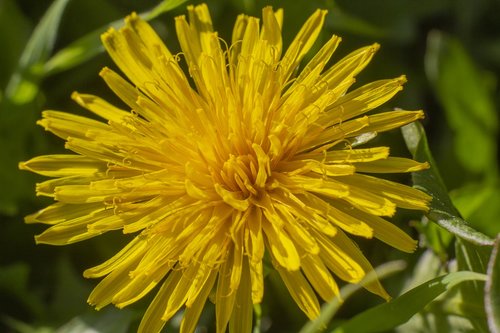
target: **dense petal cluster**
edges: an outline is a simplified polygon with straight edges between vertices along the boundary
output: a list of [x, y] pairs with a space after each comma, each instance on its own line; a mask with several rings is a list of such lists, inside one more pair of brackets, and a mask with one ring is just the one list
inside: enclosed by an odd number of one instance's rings
[[[70, 154], [39, 156], [21, 164], [20, 168], [54, 178], [37, 185], [37, 194], [52, 197], [55, 203], [26, 218], [27, 222], [45, 223], [51, 226], [36, 238], [36, 242], [60, 245], [81, 241], [116, 229], [136, 237], [112, 258], [98, 266], [85, 271], [85, 277], [102, 278], [88, 301], [98, 309], [112, 303], [121, 308], [136, 301], [158, 286], [157, 292], [140, 325], [141, 332], [158, 332], [175, 313], [184, 308], [181, 332], [193, 332], [208, 297], [215, 303], [217, 331], [250, 332], [252, 323], [252, 304], [261, 303], [264, 291], [263, 260], [268, 257], [297, 304], [309, 318], [317, 317], [320, 307], [318, 299], [330, 300], [339, 294], [335, 278], [352, 283], [359, 282], [373, 268], [348, 234], [380, 240], [400, 250], [412, 252], [417, 243], [396, 226], [382, 218], [393, 215], [397, 207], [426, 211], [430, 197], [416, 189], [376, 177], [372, 174], [420, 171], [428, 164], [390, 156], [388, 147], [358, 148], [378, 133], [396, 128], [423, 117], [423, 111], [395, 111], [364, 115], [392, 98], [402, 87], [405, 77], [377, 81], [348, 92], [358, 73], [367, 65], [378, 48], [377, 44], [356, 50], [331, 66], [326, 67], [341, 39], [332, 36], [304, 66], [299, 66], [320, 33], [327, 11], [318, 10], [307, 20], [286, 51], [282, 50], [282, 11], [264, 7], [262, 19], [241, 15], [236, 20], [230, 45], [222, 41], [213, 29], [207, 5], [188, 6], [188, 17], [176, 17], [176, 30], [182, 53], [172, 54], [149, 25], [133, 13], [119, 31], [111, 29], [101, 37], [106, 50], [128, 80], [106, 67], [100, 74], [108, 86], [127, 106], [123, 110], [96, 96], [74, 92], [73, 100], [105, 121], [57, 111], [45, 111], [39, 125], [65, 140]], [[387, 294], [378, 281], [365, 288], [387, 299]], [[189, 76], [181, 69], [182, 62], [189, 69]]]

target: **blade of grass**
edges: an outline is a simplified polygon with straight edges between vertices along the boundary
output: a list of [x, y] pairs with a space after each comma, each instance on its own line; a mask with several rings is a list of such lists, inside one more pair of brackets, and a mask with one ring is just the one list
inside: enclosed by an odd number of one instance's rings
[[188, 0], [165, 0], [158, 4], [157, 6], [141, 15], [143, 19], [147, 20], [151, 20], [164, 13], [172, 10], [178, 7], [186, 2]]
[[466, 281], [480, 280], [485, 281], [486, 275], [474, 272], [466, 271], [459, 271], [436, 278], [426, 282], [387, 303], [374, 307], [356, 316], [336, 329], [331, 333], [346, 333], [350, 332], [363, 333], [368, 333], [383, 332], [389, 330], [402, 324], [409, 320], [412, 316], [421, 311], [427, 304], [431, 302], [440, 295], [457, 285]]
[[378, 279], [382, 279], [403, 270], [407, 266], [403, 261], [393, 261], [379, 266], [373, 271], [366, 275], [366, 277], [358, 284], [350, 284], [340, 289], [340, 297], [336, 297], [330, 302], [324, 305], [318, 318], [312, 321], [310, 321], [301, 329], [299, 333], [312, 333], [324, 331], [335, 314], [340, 308], [344, 301], [366, 285]]
[[[111, 27], [117, 29], [123, 25], [123, 20], [121, 19], [113, 22], [107, 25], [97, 29], [78, 39], [66, 47], [59, 51], [46, 62], [43, 69], [44, 76], [49, 76], [54, 74], [74, 67], [90, 59], [103, 52], [104, 48], [101, 42], [100, 37], [101, 34]], [[139, 14], [144, 20], [151, 20], [164, 13], [174, 9], [187, 1], [188, 0], [165, 0], [152, 9], [143, 13]]]
[[41, 64], [48, 58], [53, 49], [57, 35], [61, 18], [69, 0], [55, 0], [43, 16], [37, 26], [36, 26], [23, 51], [17, 66], [16, 70], [11, 77], [5, 90], [5, 98], [15, 104], [24, 104], [29, 102], [34, 99], [38, 92], [38, 86], [40, 79], [39, 69]]
[[500, 235], [498, 235], [489, 261], [487, 272], [488, 278], [485, 285], [485, 307], [489, 328], [492, 333], [500, 333]]

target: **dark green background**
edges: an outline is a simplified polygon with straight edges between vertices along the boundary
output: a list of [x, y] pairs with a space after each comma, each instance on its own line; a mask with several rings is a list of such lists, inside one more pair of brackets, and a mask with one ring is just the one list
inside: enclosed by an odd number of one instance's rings
[[[476, 229], [493, 238], [500, 230], [500, 188], [498, 178], [498, 112], [500, 101], [498, 82], [500, 70], [500, 0], [393, 0], [289, 1], [214, 0], [208, 2], [215, 27], [227, 41], [237, 14], [243, 12], [260, 17], [260, 9], [266, 5], [285, 8], [284, 37], [286, 46], [309, 15], [318, 7], [330, 10], [316, 49], [332, 34], [343, 36], [343, 42], [334, 56], [335, 60], [359, 47], [378, 41], [382, 47], [371, 64], [358, 78], [356, 86], [376, 80], [407, 74], [406, 88], [380, 110], [398, 107], [410, 110], [423, 109], [426, 113], [425, 126], [431, 149], [453, 200], [464, 218]], [[49, 200], [34, 197], [34, 184], [42, 178], [17, 170], [17, 163], [33, 156], [63, 151], [63, 142], [47, 134], [35, 124], [44, 108], [85, 113], [69, 99], [72, 90], [96, 94], [118, 103], [97, 75], [103, 65], [115, 68], [106, 54], [102, 53], [79, 65], [48, 75], [39, 75], [37, 70], [55, 54], [77, 39], [134, 11], [143, 12], [155, 6], [159, 1], [105, 0], [71, 0], [63, 13], [53, 46], [43, 51], [39, 45], [32, 52], [43, 52], [26, 71], [20, 59], [33, 30], [53, 1], [0, 0], [0, 290], [0, 332], [51, 332], [68, 323], [74, 332], [79, 321], [91, 323], [105, 332], [126, 332], [136, 327], [147, 300], [122, 311], [109, 309], [96, 313], [86, 304], [86, 298], [96, 281], [87, 281], [81, 275], [83, 270], [108, 258], [128, 240], [118, 233], [66, 247], [35, 246], [33, 236], [43, 230], [43, 226], [23, 224], [23, 216], [49, 204]], [[359, 240], [361, 245], [374, 264], [397, 258], [405, 258], [412, 269], [420, 264], [431, 248], [437, 261], [433, 267], [442, 267], [455, 257], [454, 244], [447, 232], [432, 230], [416, 213], [402, 212], [393, 220], [418, 238], [416, 229], [407, 227], [411, 219], [423, 234], [422, 249], [407, 257], [377, 242]], [[266, 286], [266, 297], [263, 306], [263, 332], [297, 332], [306, 320], [271, 273]], [[173, 26], [173, 17], [184, 13], [186, 4], [199, 3], [188, 0], [184, 5], [155, 19], [152, 23], [174, 53], [179, 50]], [[381, 300], [364, 292], [348, 301], [337, 316], [337, 320], [349, 318]], [[395, 155], [409, 156], [399, 131], [395, 130], [375, 140], [374, 145], [390, 145]], [[384, 283], [392, 294], [397, 295], [400, 288], [412, 279], [409, 269]], [[13, 89], [12, 76], [19, 72], [31, 85], [32, 93]], [[214, 310], [209, 307], [200, 323], [211, 328]], [[399, 181], [410, 182], [409, 177], [398, 177]]]

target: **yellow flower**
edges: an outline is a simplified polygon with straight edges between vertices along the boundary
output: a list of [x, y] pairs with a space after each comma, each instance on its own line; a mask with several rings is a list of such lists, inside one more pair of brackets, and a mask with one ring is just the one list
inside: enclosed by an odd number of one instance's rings
[[[361, 251], [346, 234], [378, 239], [402, 251], [412, 252], [417, 242], [383, 217], [393, 215], [397, 207], [426, 211], [430, 197], [408, 186], [375, 177], [369, 174], [418, 171], [427, 168], [427, 164], [389, 156], [389, 147], [357, 148], [378, 133], [396, 128], [423, 117], [423, 111], [396, 111], [363, 115], [385, 102], [403, 88], [404, 77], [373, 82], [347, 93], [357, 75], [369, 62], [379, 46], [375, 44], [355, 51], [330, 67], [326, 67], [341, 39], [333, 35], [299, 72], [301, 61], [313, 45], [323, 25], [326, 11], [318, 10], [311, 15], [283, 55], [281, 34], [283, 11], [264, 7], [261, 25], [258, 18], [241, 15], [236, 20], [230, 46], [221, 40], [213, 28], [207, 5], [188, 6], [188, 20], [183, 16], [176, 18], [176, 30], [182, 53], [173, 55], [147, 23], [133, 13], [126, 20], [126, 25], [118, 31], [111, 29], [101, 37], [106, 50], [130, 82], [107, 67], [100, 74], [108, 86], [127, 106], [121, 109], [93, 95], [74, 93], [72, 97], [80, 105], [102, 118], [105, 122], [58, 111], [45, 111], [39, 125], [65, 140], [71, 154], [39, 156], [20, 164], [20, 168], [54, 178], [37, 185], [37, 194], [52, 197], [55, 203], [26, 218], [27, 223], [40, 222], [51, 226], [36, 238], [37, 243], [60, 245], [78, 242], [116, 229], [136, 237], [112, 258], [83, 274], [90, 278], [104, 277], [89, 297], [89, 302], [99, 309], [111, 303], [121, 308], [135, 302], [159, 285], [156, 296], [143, 317], [139, 332], [158, 332], [173, 315], [185, 307], [181, 332], [193, 332], [209, 294], [215, 303], [217, 331], [250, 332], [252, 324], [252, 304], [261, 303], [264, 292], [263, 259], [267, 256], [302, 311], [310, 318], [316, 318], [320, 307], [317, 295], [327, 301], [339, 295], [334, 276], [350, 283], [358, 282], [373, 269]], [[387, 299], [388, 295], [378, 281], [365, 288]], [[180, 65], [185, 62], [189, 71], [189, 78]]]

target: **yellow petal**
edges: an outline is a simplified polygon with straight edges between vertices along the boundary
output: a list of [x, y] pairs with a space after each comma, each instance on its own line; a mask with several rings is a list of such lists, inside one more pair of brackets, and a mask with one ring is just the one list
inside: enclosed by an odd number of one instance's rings
[[377, 173], [398, 173], [415, 172], [427, 169], [429, 168], [429, 164], [426, 162], [422, 163], [415, 161], [411, 159], [395, 157], [389, 157], [382, 160], [373, 161], [365, 163], [360, 163], [356, 164], [356, 169], [358, 172]]
[[96, 213], [89, 214], [56, 224], [47, 229], [42, 233], [35, 237], [37, 244], [44, 243], [42, 244], [63, 245], [77, 242], [94, 237], [103, 233], [103, 231], [89, 230], [88, 225], [105, 218], [110, 217], [114, 217], [114, 213], [112, 209], [108, 209], [106, 210], [101, 210]]
[[25, 223], [34, 223], [55, 224], [87, 215], [92, 215], [105, 209], [105, 205], [101, 203], [79, 204], [75, 205], [58, 202], [25, 217]]
[[180, 328], [180, 333], [190, 333], [194, 332], [197, 326], [198, 321], [207, 299], [211, 291], [216, 279], [217, 275], [215, 271], [212, 271], [204, 287], [196, 298], [191, 306], [186, 308], [183, 317]]
[[280, 25], [273, 11], [272, 7], [268, 6], [263, 8], [262, 13], [262, 22], [263, 20], [261, 35], [260, 39], [267, 41], [271, 46], [274, 51], [274, 55], [276, 59], [280, 59], [282, 47], [282, 43], [281, 30]]
[[191, 197], [195, 199], [208, 199], [209, 197], [206, 192], [194, 184], [190, 179], [186, 178], [185, 181], [185, 185], [186, 193]]
[[291, 43], [283, 57], [281, 63], [283, 70], [283, 82], [287, 81], [292, 72], [299, 64], [302, 59], [307, 53], [313, 45], [317, 38], [322, 28], [327, 11], [318, 9], [309, 17]]
[[337, 285], [330, 272], [323, 262], [318, 256], [314, 255], [305, 255], [302, 259], [301, 266], [304, 273], [307, 278], [316, 292], [320, 295], [322, 299], [328, 302], [332, 301], [334, 297], [339, 296], [339, 290]]
[[327, 70], [322, 77], [323, 80], [327, 82], [329, 87], [341, 87], [341, 90], [337, 91], [339, 95], [343, 95], [349, 86], [354, 82], [353, 78], [366, 67], [371, 60], [376, 51], [380, 48], [379, 44], [373, 44], [373, 45], [361, 48], [353, 52], [346, 56]]
[[252, 328], [252, 312], [253, 310], [251, 296], [251, 284], [248, 265], [243, 265], [243, 266], [240, 284], [236, 296], [236, 301], [232, 313], [229, 324], [229, 333], [251, 332]]
[[80, 94], [77, 92], [73, 92], [71, 96], [78, 104], [99, 116], [107, 120], [119, 123], [123, 122], [125, 117], [130, 117], [129, 113], [116, 107], [102, 99], [96, 96], [91, 95], [87, 94]]
[[398, 92], [402, 90], [402, 86], [406, 81], [406, 77], [402, 76], [398, 78], [389, 80], [381, 80], [370, 83], [359, 88], [341, 97], [326, 108], [326, 114], [318, 121], [327, 126], [344, 121], [372, 110], [386, 102], [394, 96]]
[[110, 129], [108, 125], [98, 121], [84, 117], [68, 113], [57, 111], [47, 110], [42, 113], [44, 119], [38, 121], [37, 123], [47, 130], [64, 139], [70, 138], [68, 137], [85, 139], [87, 137], [87, 133], [91, 130], [96, 131], [102, 131], [110, 133]]
[[285, 268], [286, 270], [293, 271], [300, 269], [300, 258], [294, 243], [285, 230], [279, 230], [274, 224], [270, 222], [267, 217], [263, 220], [262, 224], [268, 246], [278, 264]]
[[196, 276], [201, 265], [198, 263], [193, 263], [185, 269], [180, 269], [181, 275], [182, 275], [176, 283], [168, 297], [167, 303], [160, 320], [168, 321], [185, 303], [188, 298], [190, 289], [191, 289], [193, 280]]
[[313, 290], [308, 282], [300, 271], [289, 271], [276, 264], [275, 269], [277, 270], [286, 286], [292, 297], [299, 307], [306, 315], [311, 320], [315, 319], [319, 315], [320, 309], [318, 300]]
[[271, 173], [269, 161], [269, 157], [267, 155], [259, 145], [253, 143], [252, 148], [256, 154], [258, 162], [258, 166], [257, 175], [255, 181], [255, 185], [260, 188], [263, 188], [266, 182], [267, 178]]
[[244, 241], [245, 249], [248, 256], [251, 262], [260, 262], [264, 256], [265, 248], [263, 236], [262, 225], [262, 210], [254, 207], [251, 211], [251, 213], [245, 222]]
[[132, 109], [138, 110], [136, 101], [138, 97], [143, 95], [138, 89], [134, 87], [128, 82], [115, 72], [108, 68], [109, 67], [104, 67], [99, 74], [104, 80], [110, 89], [124, 102]]
[[308, 226], [309, 225], [300, 223], [285, 207], [281, 205], [277, 205], [277, 210], [282, 214], [284, 218], [287, 222], [284, 226], [284, 228], [295, 244], [302, 248], [305, 252], [313, 254], [319, 254], [319, 248], [315, 240], [307, 230]]
[[215, 299], [216, 313], [216, 333], [224, 333], [232, 314], [241, 277], [241, 264], [238, 270], [237, 278], [235, 282], [231, 282], [232, 275], [233, 263], [236, 256], [240, 257], [242, 253], [239, 247], [229, 251], [228, 257], [226, 259], [219, 269], [219, 274]]
[[66, 186], [70, 186], [74, 185], [78, 186], [81, 185], [85, 186], [93, 181], [101, 179], [103, 175], [102, 173], [99, 173], [94, 176], [83, 177], [79, 176], [69, 176], [51, 179], [36, 184], [36, 192], [37, 196], [46, 196], [56, 198], [56, 190]]
[[199, 63], [199, 58], [202, 52], [202, 43], [201, 39], [203, 34], [212, 32], [212, 23], [206, 4], [195, 6], [188, 6], [189, 18], [189, 24], [186, 20], [185, 16], [180, 16], [175, 18], [177, 36], [182, 50], [186, 57], [189, 66], [197, 66]]
[[327, 211], [327, 215], [330, 221], [345, 231], [351, 234], [367, 238], [371, 238], [374, 236], [374, 232], [373, 228], [363, 221], [355, 218], [348, 212], [343, 212], [333, 207], [326, 207]]
[[96, 278], [101, 277], [110, 273], [118, 269], [122, 266], [127, 265], [129, 261], [133, 261], [134, 258], [141, 257], [147, 249], [147, 240], [143, 237], [137, 236], [124, 247], [116, 254], [111, 258], [99, 265], [89, 269], [85, 270], [83, 274], [85, 278]]
[[[137, 36], [133, 39], [133, 31], [129, 28], [126, 27], [119, 31], [111, 28], [101, 36], [102, 43], [114, 62], [137, 87], [142, 87], [145, 81], [153, 81], [152, 77], [153, 75], [151, 71], [152, 63], [145, 52], [144, 54], [145, 49]], [[129, 39], [128, 40], [124, 33], [128, 28], [128, 35]]]
[[358, 261], [356, 255], [357, 253], [351, 253], [348, 248], [344, 248], [335, 241], [337, 234], [344, 233], [339, 229], [337, 233], [334, 237], [330, 238], [323, 235], [318, 232], [315, 232], [320, 248], [320, 258], [327, 267], [336, 275], [341, 279], [348, 282], [355, 283], [359, 282], [365, 275], [365, 272]]
[[106, 163], [89, 157], [78, 155], [70, 155], [57, 154], [53, 155], [46, 155], [35, 157], [28, 161], [20, 163], [19, 168], [23, 170], [28, 170], [49, 177], [62, 177], [79, 175], [80, 176], [91, 176], [97, 173], [106, 171], [107, 167]]
[[365, 175], [358, 174], [354, 175], [343, 177], [342, 181], [347, 184], [360, 189], [363, 188], [372, 193], [373, 197], [379, 196], [384, 197], [395, 203], [399, 207], [411, 209], [428, 210], [428, 207], [431, 197], [423, 192], [408, 186], [387, 180]]
[[183, 274], [182, 270], [178, 269], [173, 269], [170, 273], [146, 311], [141, 321], [138, 329], [138, 333], [160, 332], [167, 320], [162, 318], [170, 300], [170, 296], [174, 291], [176, 289], [179, 282], [182, 278]]
[[163, 42], [149, 24], [145, 21], [140, 18], [141, 17], [134, 12], [125, 19], [126, 24], [132, 28], [133, 30], [144, 43], [145, 45], [150, 46], [153, 58], [155, 54], [157, 57], [162, 56], [170, 57], [172, 56], [170, 52]]
[[[350, 203], [359, 209], [378, 216], [393, 216], [396, 210], [396, 204], [391, 200], [386, 198], [381, 194], [372, 192], [371, 189], [365, 186], [361, 187], [353, 186], [349, 186], [349, 195], [342, 198], [344, 200]], [[350, 185], [352, 182], [346, 182], [345, 177], [351, 177], [346, 175], [341, 181]]]
[[248, 22], [249, 16], [242, 14], [238, 15], [233, 28], [232, 33], [231, 45], [229, 63], [230, 61], [231, 68], [235, 68], [239, 60], [239, 56], [241, 51], [241, 41], [245, 33]]
[[331, 150], [325, 153], [320, 155], [323, 158], [325, 163], [348, 163], [365, 162], [369, 162], [387, 158], [389, 155], [389, 147], [372, 147], [374, 148], [353, 149], [335, 150]]
[[171, 268], [171, 265], [164, 265], [159, 267], [158, 267], [156, 271], [152, 273], [135, 275], [127, 285], [116, 293], [112, 298], [112, 302], [116, 307], [121, 308], [136, 302], [146, 295], [148, 293], [161, 281]]
[[357, 219], [370, 226], [373, 230], [373, 236], [391, 246], [401, 251], [411, 253], [416, 249], [418, 242], [410, 237], [402, 230], [392, 223], [389, 222], [382, 218], [361, 211], [354, 208], [344, 205], [339, 202], [335, 202], [334, 205], [339, 209], [352, 216], [352, 219]]
[[245, 211], [249, 206], [249, 200], [247, 199], [241, 199], [238, 194], [238, 193], [226, 190], [220, 184], [216, 183], [214, 187], [216, 192], [221, 196], [222, 200], [232, 207], [236, 209], [241, 211]]
[[326, 129], [321, 131], [318, 135], [312, 135], [310, 139], [304, 140], [304, 143], [301, 152], [305, 151], [309, 151], [315, 148], [315, 152], [319, 150], [324, 151], [329, 147], [324, 145], [331, 143], [336, 144], [338, 140], [343, 140], [344, 138], [359, 135], [359, 134], [369, 132], [366, 130], [370, 123], [368, 117], [364, 116], [356, 119], [347, 121], [338, 125], [330, 127]]
[[246, 224], [246, 228], [244, 232], [244, 245], [248, 258], [250, 271], [252, 295], [252, 300], [253, 304], [257, 304], [261, 302], [264, 293], [263, 272], [263, 267], [262, 262], [265, 250], [265, 247], [262, 228], [262, 213], [260, 209], [253, 209]]
[[262, 259], [261, 261], [249, 262], [251, 282], [251, 287], [252, 291], [251, 296], [253, 304], [260, 304], [262, 300], [264, 292], [264, 283], [263, 266]]
[[[369, 262], [363, 254], [357, 245], [342, 232], [340, 230], [335, 236], [333, 240], [337, 246], [341, 248], [354, 260], [355, 260], [364, 272], [363, 276], [369, 272], [373, 272], [373, 268]], [[388, 301], [391, 298], [380, 283], [379, 280], [377, 280], [364, 286], [364, 288], [373, 293], [380, 296]]]
[[386, 131], [403, 126], [419, 119], [423, 119], [424, 115], [423, 111], [391, 111], [368, 116], [369, 125], [361, 130], [355, 131], [350, 133], [345, 137], [351, 137], [359, 135], [364, 133], [371, 132], [381, 132]]
[[[296, 196], [290, 193], [282, 195], [275, 194], [274, 199], [286, 207], [286, 209], [290, 211], [290, 213], [297, 217], [307, 224], [308, 227], [311, 227], [327, 235], [332, 236], [336, 234], [336, 228], [327, 219], [327, 215], [328, 209], [325, 210], [324, 207], [328, 207], [328, 203], [324, 202], [310, 193], [302, 193]], [[314, 203], [315, 199], [322, 202], [321, 206]]]
[[[293, 85], [300, 84], [298, 83], [309, 85], [308, 81], [312, 82], [317, 81], [321, 72], [328, 62], [340, 43], [341, 39], [340, 37], [333, 35], [322, 47], [307, 64], [298, 76]], [[317, 70], [319, 75], [312, 75]]]
[[348, 187], [336, 180], [329, 178], [325, 179], [323, 178], [298, 175], [287, 176], [283, 174], [276, 173], [273, 176], [286, 187], [293, 192], [296, 191], [306, 191], [321, 194], [333, 198], [344, 198], [350, 193]]
[[[191, 307], [197, 299], [200, 293], [202, 293], [204, 288], [206, 288], [207, 283], [211, 275], [212, 270], [211, 266], [205, 264], [200, 266], [194, 276], [194, 278], [190, 279], [191, 285], [187, 293], [187, 299], [185, 303], [186, 307]], [[186, 276], [187, 280], [189, 278]]]
[[130, 282], [129, 272], [134, 269], [141, 257], [133, 257], [127, 259], [119, 268], [115, 269], [101, 281], [99, 283], [93, 290], [88, 299], [88, 304], [95, 306], [98, 310], [111, 303], [114, 296], [129, 284]]
[[213, 26], [210, 14], [208, 7], [204, 2], [202, 4], [194, 6], [188, 6], [189, 21], [193, 28], [195, 32], [200, 33], [213, 31]]

